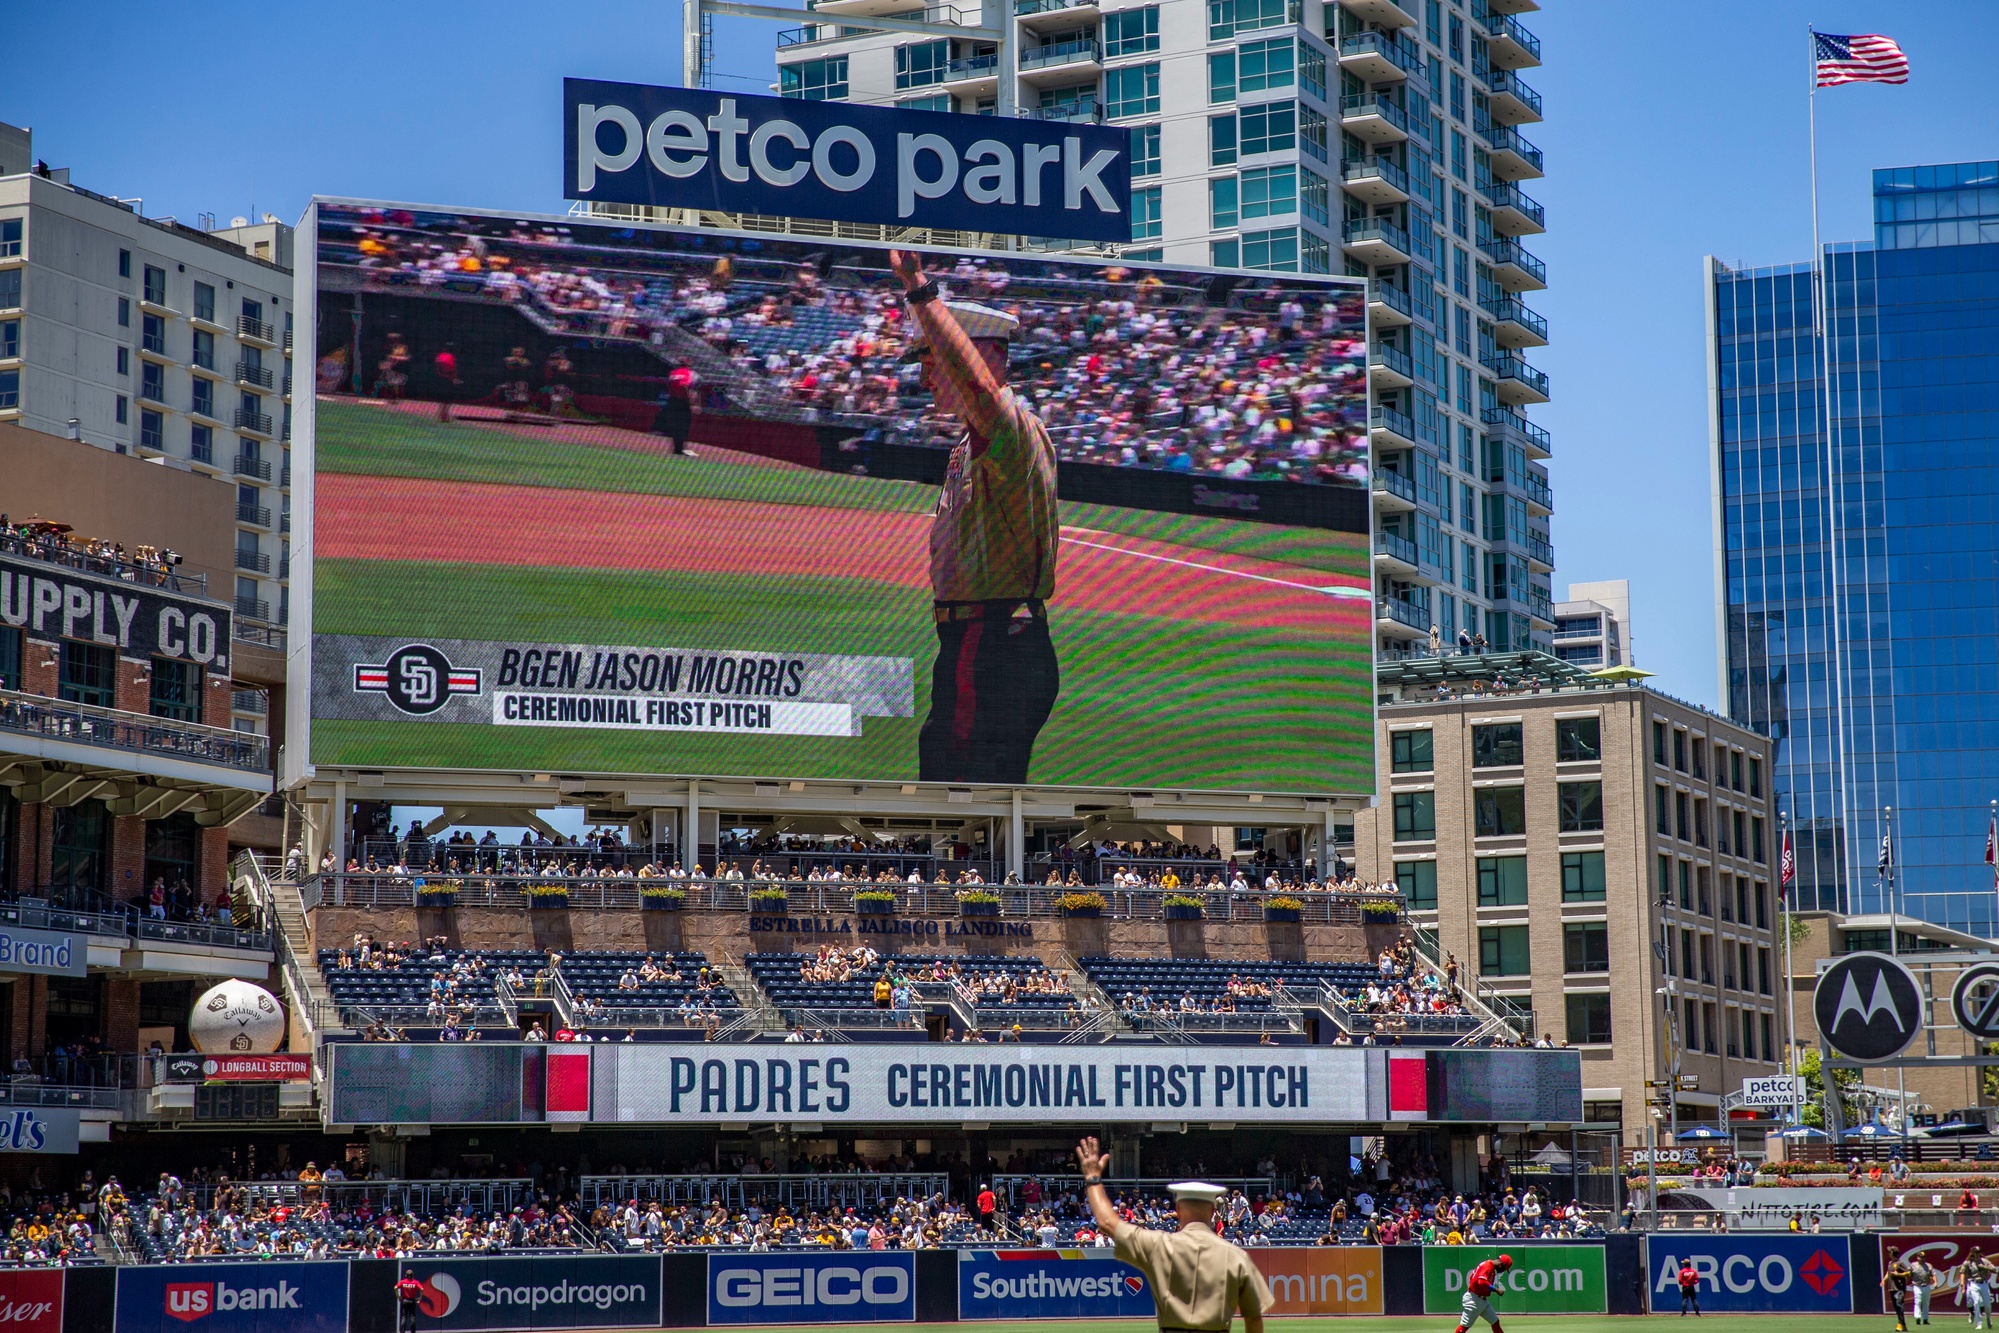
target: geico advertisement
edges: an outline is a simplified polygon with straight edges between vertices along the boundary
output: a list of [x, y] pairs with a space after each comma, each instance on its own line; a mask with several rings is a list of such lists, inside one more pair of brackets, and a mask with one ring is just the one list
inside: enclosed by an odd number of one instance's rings
[[1669, 1312], [1679, 1305], [1679, 1270], [1684, 1262], [1693, 1268], [1698, 1277], [1698, 1299], [1704, 1311], [1737, 1312], [1851, 1313], [1854, 1305], [1848, 1237], [1811, 1235], [1690, 1236], [1655, 1233], [1648, 1243], [1652, 1308]]
[[613, 1044], [592, 1049], [592, 1120], [714, 1122], [772, 1116], [852, 1123], [962, 1122], [967, 1119], [1101, 1124], [1106, 1119], [1198, 1119], [1224, 1116], [1234, 1122], [1322, 1122], [1386, 1118], [1385, 1063], [1381, 1050], [1288, 1048], [1184, 1048], [1171, 1056], [1053, 1046], [973, 1046], [952, 1051], [950, 1060], [913, 1058], [907, 1046], [849, 1046], [838, 1054], [746, 1056], [689, 1054], [684, 1047]]
[[1059, 1250], [959, 1251], [959, 1316], [961, 1320], [1025, 1320], [1067, 1318], [1150, 1317], [1155, 1309], [1149, 1284], [1139, 1270], [1116, 1259], [1108, 1248]]
[[1470, 1274], [1479, 1264], [1504, 1252], [1513, 1256], [1514, 1266], [1495, 1285], [1490, 1300], [1497, 1313], [1607, 1313], [1607, 1289], [1603, 1247], [1596, 1245], [1519, 1244], [1505, 1247], [1485, 1246], [1429, 1247], [1423, 1253], [1425, 1312], [1433, 1315], [1459, 1312]]
[[809, 1255], [737, 1254], [708, 1256], [708, 1324], [777, 1324], [915, 1321], [915, 1264], [913, 1254], [863, 1251]]
[[348, 1264], [341, 1262], [277, 1262], [123, 1267], [117, 1271], [115, 1333], [277, 1333], [346, 1333], [348, 1306]]
[[1304, 1315], [1381, 1315], [1383, 1308], [1381, 1249], [1372, 1247], [1253, 1248], [1246, 1251], [1263, 1274], [1272, 1292], [1273, 1304], [1266, 1313], [1279, 1316]]
[[420, 1328], [441, 1330], [657, 1327], [661, 1313], [660, 1266], [658, 1259], [633, 1256], [553, 1257], [407, 1261], [423, 1285]]

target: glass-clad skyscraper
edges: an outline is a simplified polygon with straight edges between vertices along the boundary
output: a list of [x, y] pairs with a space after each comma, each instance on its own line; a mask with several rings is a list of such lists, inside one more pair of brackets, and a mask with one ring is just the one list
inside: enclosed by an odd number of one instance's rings
[[1820, 342], [1811, 264], [1738, 271], [1708, 260], [1711, 420], [1723, 696], [1731, 717], [1774, 736], [1774, 792], [1794, 831], [1801, 904], [1872, 912], [1889, 906], [1882, 840], [1893, 833], [1893, 887], [1900, 910], [1984, 935], [1999, 933], [1999, 902], [1984, 852], [1991, 801], [1999, 797], [1999, 162], [1877, 170], [1874, 175], [1875, 243], [1825, 246], [1829, 342]]

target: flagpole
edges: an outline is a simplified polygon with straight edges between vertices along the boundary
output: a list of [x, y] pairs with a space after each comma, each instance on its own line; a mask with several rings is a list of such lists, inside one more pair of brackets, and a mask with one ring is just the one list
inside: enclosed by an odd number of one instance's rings
[[[1780, 923], [1784, 933], [1783, 948], [1786, 1048], [1786, 1068], [1792, 1079], [1793, 1098], [1791, 1120], [1796, 1124], [1801, 1124], [1802, 1083], [1798, 1076], [1795, 1005], [1796, 989], [1793, 968], [1791, 919], [1794, 884], [1785, 883], [1780, 865], [1779, 899], [1780, 903]], [[1782, 847], [1787, 850], [1793, 848], [1787, 815], [1780, 812]]]

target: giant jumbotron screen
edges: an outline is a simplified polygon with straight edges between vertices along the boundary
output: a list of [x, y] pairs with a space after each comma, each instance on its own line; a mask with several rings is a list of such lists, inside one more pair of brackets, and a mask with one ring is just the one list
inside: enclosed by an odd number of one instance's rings
[[309, 559], [300, 563], [310, 617], [310, 763], [338, 767], [513, 770], [1347, 795], [1375, 790], [1365, 287], [1356, 279], [1184, 269], [1126, 261], [926, 250], [922, 261], [956, 320], [1003, 333], [1008, 427], [977, 439], [939, 409], [934, 380], [885, 246], [840, 240], [645, 227], [318, 200], [300, 237], [317, 273], [304, 357], [316, 380], [296, 448], [311, 477]]

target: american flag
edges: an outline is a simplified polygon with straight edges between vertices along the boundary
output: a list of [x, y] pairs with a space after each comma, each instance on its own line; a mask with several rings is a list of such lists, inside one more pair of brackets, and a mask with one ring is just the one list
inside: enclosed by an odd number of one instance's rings
[[1907, 58], [1894, 39], [1878, 34], [1839, 35], [1814, 32], [1816, 86], [1820, 88], [1862, 81], [1902, 84], [1908, 82], [1909, 66]]

